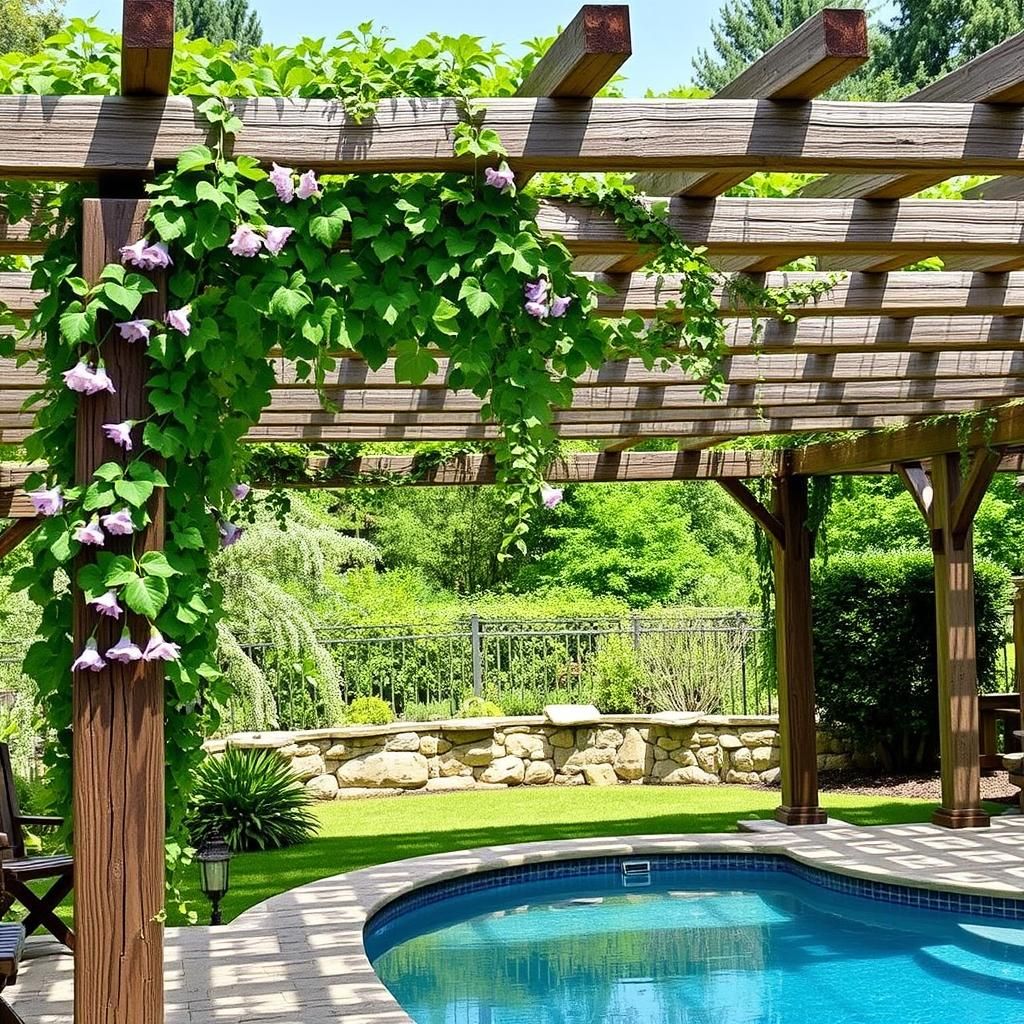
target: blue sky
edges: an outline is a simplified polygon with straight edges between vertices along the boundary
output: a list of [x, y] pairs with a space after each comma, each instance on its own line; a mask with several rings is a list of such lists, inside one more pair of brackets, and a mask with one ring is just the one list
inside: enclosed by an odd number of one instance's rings
[[[526, 39], [553, 34], [557, 26], [567, 24], [579, 8], [581, 0], [517, 0], [511, 3], [496, 3], [491, 0], [467, 2], [416, 0], [307, 0], [293, 5], [275, 0], [249, 0], [262, 19], [265, 40], [286, 44], [302, 36], [331, 35], [370, 19], [403, 42], [413, 41], [433, 30], [455, 35], [464, 32], [515, 45]], [[628, 94], [639, 95], [648, 87], [661, 91], [688, 80], [693, 53], [710, 41], [709, 25], [721, 6], [721, 0], [635, 0], [630, 4], [634, 55], [626, 65]], [[121, 0], [66, 0], [66, 14], [85, 17], [97, 14], [103, 27], [120, 29]]]

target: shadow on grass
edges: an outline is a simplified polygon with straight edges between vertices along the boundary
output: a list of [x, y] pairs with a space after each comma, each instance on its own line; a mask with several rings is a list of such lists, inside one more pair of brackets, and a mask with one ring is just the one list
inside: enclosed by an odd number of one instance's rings
[[[222, 905], [226, 921], [273, 895], [328, 876], [374, 865], [414, 857], [485, 846], [557, 840], [653, 834], [678, 834], [734, 832], [739, 820], [770, 817], [763, 799], [752, 802], [748, 810], [709, 811], [696, 809], [664, 814], [643, 814], [609, 819], [484, 825], [458, 828], [425, 824], [422, 830], [388, 832], [385, 825], [379, 833], [346, 836], [326, 835], [300, 846], [275, 851], [235, 855], [231, 870], [231, 889]], [[833, 809], [833, 815], [857, 826], [929, 822], [936, 804], [904, 801], [855, 803], [856, 797], [847, 797]], [[205, 902], [190, 877], [184, 887], [203, 923], [209, 918]], [[169, 924], [179, 924], [183, 921], [171, 913]], [[418, 802], [429, 797], [401, 798]]]

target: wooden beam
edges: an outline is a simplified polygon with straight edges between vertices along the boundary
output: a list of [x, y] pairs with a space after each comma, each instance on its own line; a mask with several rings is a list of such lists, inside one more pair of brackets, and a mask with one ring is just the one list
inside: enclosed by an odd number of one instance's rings
[[[1024, 154], [1024, 113], [982, 104], [877, 104], [814, 102], [797, 106], [748, 100], [596, 100], [577, 105], [554, 99], [510, 98], [482, 101], [481, 126], [498, 131], [510, 159], [526, 171], [621, 170], [734, 168], [737, 173], [764, 170], [823, 172], [935, 172], [940, 176], [971, 173], [1018, 174]], [[112, 172], [150, 173], [154, 167], [175, 161], [182, 148], [207, 141], [208, 128], [189, 97], [158, 99], [99, 96], [0, 96], [0, 177], [92, 178]], [[458, 102], [450, 99], [386, 99], [379, 103], [374, 114], [357, 124], [345, 116], [342, 102], [273, 97], [235, 101], [234, 107], [244, 123], [245, 152], [259, 158], [330, 172], [402, 172], [471, 169], [473, 157], [454, 155], [450, 140], [461, 116]]]
[[[903, 100], [904, 105], [930, 104], [943, 105], [949, 103], [1024, 104], [1024, 32], [1008, 39]], [[808, 199], [822, 197], [892, 199], [912, 195], [950, 176], [926, 173], [902, 176], [880, 174], [823, 178], [809, 183], [800, 194]]]
[[1024, 178], [1015, 176], [1009, 176], [993, 179], [978, 185], [964, 192], [963, 198], [971, 200], [1024, 200]]
[[990, 448], [984, 448], [973, 454], [966, 476], [957, 494], [950, 513], [950, 521], [954, 544], [962, 545], [973, 524], [974, 519], [990, 483], [1001, 462], [1001, 452]]
[[[780, 264], [804, 255], [831, 256], [845, 260], [858, 254], [919, 258], [954, 255], [995, 255], [1008, 259], [1019, 255], [1024, 235], [1024, 203], [1008, 202], [965, 203], [960, 201], [919, 200], [885, 203], [846, 199], [793, 200], [781, 199], [728, 199], [706, 200], [675, 198], [667, 201], [667, 223], [691, 245], [706, 247], [709, 257], [741, 256], [746, 259], [778, 257]], [[543, 200], [538, 215], [538, 225], [546, 233], [562, 237], [573, 254], [634, 254], [640, 249], [615, 220], [596, 207], [558, 200]], [[644, 200], [656, 204], [665, 200]]]
[[754, 520], [778, 545], [784, 546], [786, 542], [786, 533], [783, 524], [779, 518], [767, 509], [742, 481], [735, 479], [722, 479], [717, 482]]
[[29, 537], [39, 523], [33, 518], [16, 519], [0, 532], [0, 559], [4, 558], [17, 548], [21, 543]]
[[587, 4], [582, 6], [572, 22], [562, 31], [516, 91], [516, 96], [573, 99], [594, 97], [613, 77], [632, 52], [628, 5], [609, 5]]
[[911, 495], [927, 525], [931, 529], [934, 497], [934, 492], [929, 474], [922, 464], [918, 463], [897, 463], [894, 468], [897, 474]]
[[792, 452], [794, 473], [815, 475], [856, 470], [860, 468], [900, 462], [914, 462], [940, 456], [949, 451], [958, 451], [963, 447], [970, 449], [1024, 445], [1024, 406], [1012, 405], [985, 414], [992, 419], [991, 423], [977, 423], [964, 439], [960, 437], [960, 424], [955, 420], [938, 423], [915, 424], [902, 430], [868, 435], [851, 440], [812, 445]]
[[124, 0], [121, 57], [121, 95], [126, 96], [143, 96], [166, 97], [169, 91], [174, 39], [174, 0]]
[[819, 805], [818, 791], [810, 564], [815, 540], [807, 528], [808, 508], [808, 482], [806, 477], [785, 476], [775, 480], [773, 512], [783, 526], [783, 540], [773, 542], [776, 632], [776, 651], [781, 767], [782, 802], [775, 812], [775, 819], [788, 825], [823, 824], [828, 816]]
[[[75, 860], [75, 960], [74, 1017], [84, 1024], [163, 1024], [163, 926], [159, 916], [165, 904], [164, 715], [164, 663], [141, 661], [128, 665], [111, 663], [100, 672], [76, 671], [73, 681], [73, 736]], [[118, 393], [80, 396], [76, 425], [76, 481], [85, 485], [100, 464], [125, 461], [125, 451], [104, 437], [100, 424], [145, 419], [150, 413], [144, 389], [148, 363], [144, 347], [112, 344], [103, 349], [107, 368]], [[94, 283], [105, 265], [118, 260], [118, 250], [144, 234], [147, 203], [134, 200], [86, 199], [83, 208], [83, 277]], [[74, 606], [74, 650], [78, 653], [93, 636], [103, 652], [118, 641], [123, 623], [97, 615], [76, 587]], [[163, 491], [158, 489], [147, 508], [153, 522], [134, 537], [108, 538], [106, 550], [135, 557], [162, 547], [164, 528]], [[138, 315], [162, 321], [164, 309], [162, 281], [158, 292], [144, 298]], [[126, 622], [137, 644], [149, 640], [146, 620], [129, 613]]]
[[981, 803], [978, 686], [976, 654], [973, 542], [970, 528], [957, 538], [957, 507], [961, 490], [960, 453], [953, 451], [934, 456], [930, 467], [934, 489], [933, 552], [935, 570], [941, 787], [941, 805], [932, 819], [937, 824], [952, 828], [985, 827], [991, 822]]

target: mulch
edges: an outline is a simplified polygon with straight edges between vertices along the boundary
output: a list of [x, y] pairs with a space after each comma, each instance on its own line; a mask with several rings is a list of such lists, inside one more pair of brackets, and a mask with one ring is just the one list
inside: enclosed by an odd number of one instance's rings
[[[819, 784], [822, 791], [901, 798], [917, 798], [935, 801], [941, 798], [941, 785], [939, 775], [902, 775], [874, 776], [854, 771], [820, 772]], [[1011, 805], [1018, 805], [1021, 790], [1010, 784], [1006, 771], [998, 771], [988, 775], [983, 775], [981, 781], [981, 795], [984, 800]]]

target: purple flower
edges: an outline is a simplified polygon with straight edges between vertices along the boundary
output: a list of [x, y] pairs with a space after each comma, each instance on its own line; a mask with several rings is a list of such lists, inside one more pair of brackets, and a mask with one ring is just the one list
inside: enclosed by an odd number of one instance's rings
[[141, 239], [131, 245], [125, 246], [120, 249], [120, 255], [123, 263], [131, 265], [143, 270], [165, 269], [173, 264], [165, 243], [161, 242], [149, 244], [146, 239]]
[[143, 659], [147, 661], [161, 660], [166, 661], [177, 661], [180, 654], [180, 646], [176, 644], [166, 641], [158, 631], [154, 630], [143, 654]]
[[191, 305], [168, 311], [166, 317], [167, 324], [185, 336], [189, 335], [191, 328], [189, 317], [191, 312]]
[[546, 317], [549, 311], [549, 307], [544, 302], [528, 301], [524, 304], [524, 308], [529, 315], [539, 319]]
[[513, 185], [515, 177], [514, 173], [504, 161], [496, 169], [488, 167], [484, 170], [485, 183], [501, 192], [505, 191]]
[[258, 255], [261, 249], [262, 240], [259, 234], [248, 225], [241, 225], [235, 231], [228, 245], [228, 249], [234, 256], [249, 257], [254, 257]]
[[293, 179], [294, 169], [287, 167], [283, 167], [273, 162], [269, 179], [276, 191], [279, 199], [285, 203], [290, 203], [295, 195], [295, 188]]
[[98, 672], [102, 670], [106, 667], [106, 663], [100, 655], [98, 651], [95, 639], [89, 639], [86, 644], [85, 648], [74, 662], [72, 666], [72, 672], [86, 670], [94, 672]]
[[541, 278], [532, 282], [527, 282], [524, 286], [524, 294], [527, 301], [537, 303], [543, 302], [547, 297], [549, 287], [548, 282], [545, 278]]
[[300, 176], [299, 184], [296, 193], [299, 199], [304, 200], [320, 194], [320, 186], [318, 182], [314, 171], [310, 170]]
[[281, 251], [294, 231], [292, 227], [271, 227], [266, 228], [266, 237], [263, 243], [267, 251], [276, 256]]
[[96, 610], [99, 614], [116, 619], [121, 617], [123, 613], [123, 609], [119, 604], [117, 600], [117, 596], [113, 591], [109, 591], [99, 597], [87, 602], [88, 605]]
[[541, 496], [544, 507], [548, 509], [553, 509], [559, 505], [563, 499], [563, 489], [553, 488], [546, 485], [542, 485], [541, 490]]
[[39, 516], [51, 517], [60, 513], [64, 507], [64, 500], [59, 486], [49, 489], [41, 488], [28, 494], [34, 509]]
[[121, 247], [119, 250], [122, 262], [128, 264], [138, 267], [143, 267], [145, 258], [144, 254], [147, 244], [146, 239], [140, 239], [135, 243]]
[[100, 364], [93, 373], [92, 382], [92, 389], [87, 393], [92, 394], [105, 390], [112, 394], [116, 393], [114, 385], [111, 379], [108, 375], [104, 367]]
[[572, 301], [572, 296], [565, 297], [554, 297], [551, 304], [550, 311], [551, 318], [559, 318], [563, 317]]
[[74, 367], [62, 373], [66, 387], [75, 392], [87, 394], [92, 394], [97, 390], [95, 386], [95, 373], [91, 367], [84, 362], [80, 361]]
[[123, 447], [125, 451], [131, 451], [133, 447], [131, 436], [131, 431], [134, 425], [134, 421], [127, 420], [119, 423], [103, 424], [101, 428], [108, 439]]
[[220, 536], [220, 546], [225, 549], [237, 543], [241, 538], [244, 533], [244, 529], [236, 524], [224, 521], [218, 523], [218, 528]]
[[114, 513], [108, 514], [101, 518], [102, 527], [111, 535], [116, 536], [131, 535], [135, 528], [130, 511], [126, 509], [121, 509]]
[[150, 337], [150, 328], [153, 322], [149, 320], [138, 319], [116, 324], [122, 339], [128, 342], [145, 341], [149, 341]]
[[106, 652], [106, 657], [111, 660], [126, 664], [143, 659], [143, 652], [131, 639], [129, 632], [126, 628], [117, 643]]
[[231, 488], [231, 492], [235, 500], [239, 502], [243, 501], [247, 498], [251, 491], [250, 485], [246, 483], [237, 483]]
[[98, 519], [94, 518], [87, 524], [83, 524], [76, 529], [73, 535], [73, 539], [82, 544], [94, 546], [104, 546], [105, 542], [105, 536], [99, 526]]

